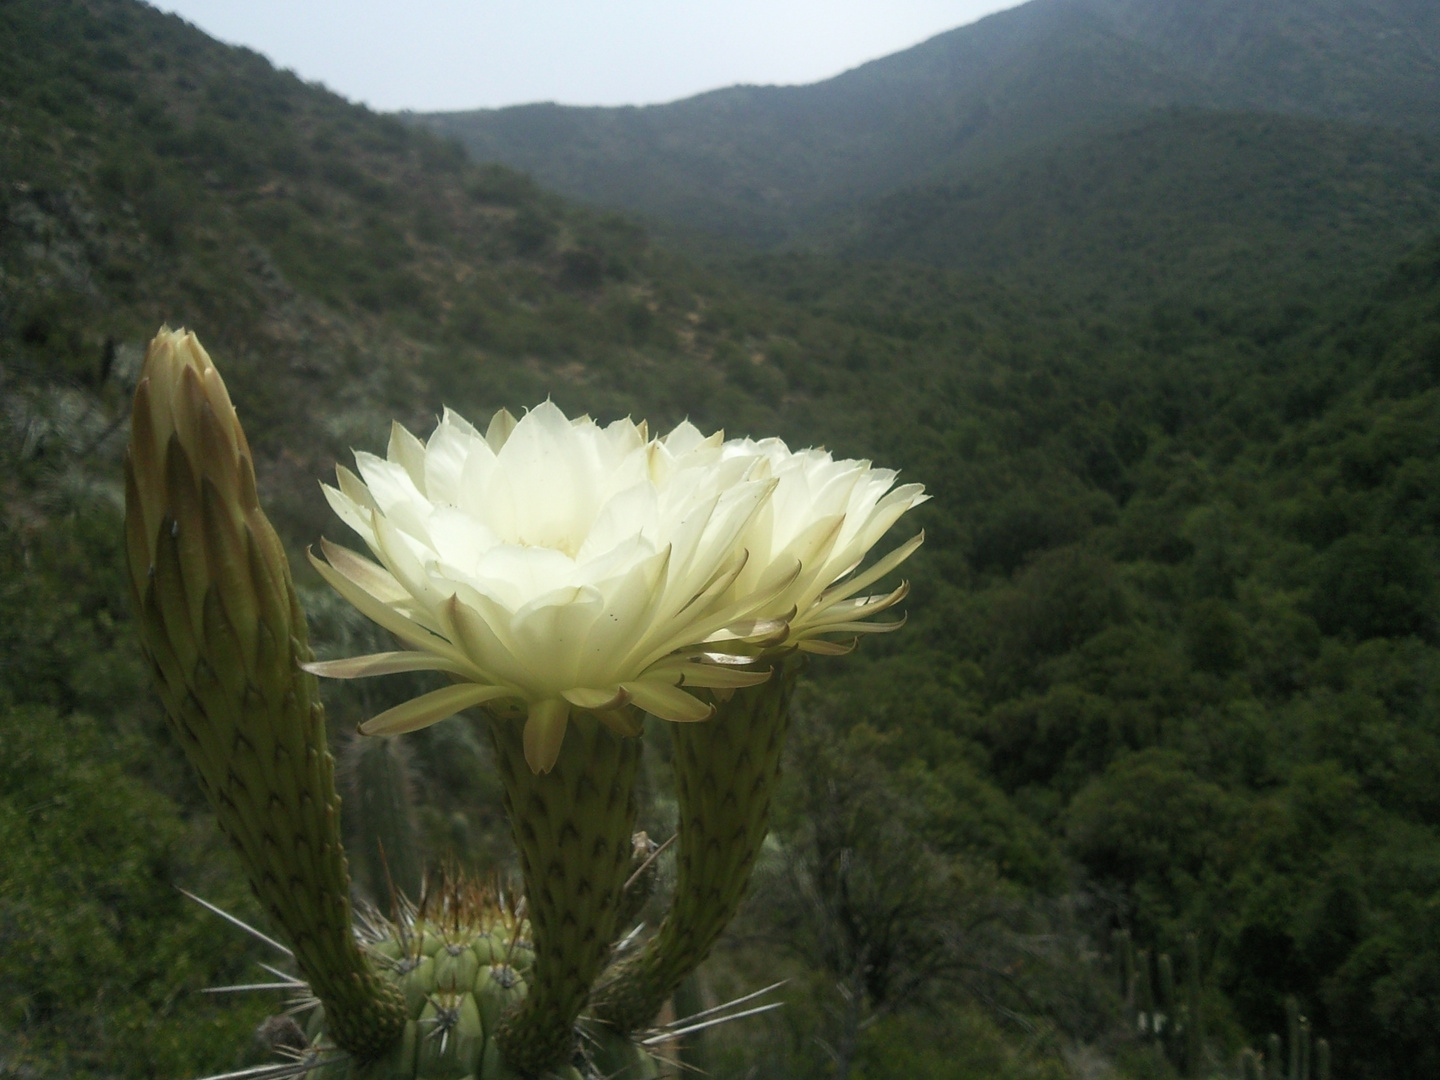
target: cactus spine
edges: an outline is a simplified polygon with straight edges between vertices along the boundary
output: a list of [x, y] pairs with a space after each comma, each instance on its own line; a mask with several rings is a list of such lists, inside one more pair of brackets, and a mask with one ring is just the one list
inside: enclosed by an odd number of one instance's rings
[[789, 702], [800, 664], [793, 659], [782, 664], [766, 683], [735, 691], [728, 699], [717, 701], [717, 715], [709, 722], [673, 725], [674, 761], [679, 806], [678, 875], [672, 906], [660, 928], [637, 956], [625, 962], [597, 989], [593, 1010], [597, 1018], [621, 1032], [630, 1032], [648, 1023], [689, 974], [704, 960], [735, 913], [747, 887], [754, 862], [767, 833], [770, 805], [788, 724]]
[[312, 677], [299, 670], [311, 658], [304, 621], [281, 543], [259, 505], [250, 449], [218, 373], [194, 335], [165, 329], [151, 343], [136, 391], [125, 471], [127, 559], [142, 645], [173, 728], [264, 909], [284, 930], [313, 992], [324, 1002], [335, 1042], [360, 1060], [377, 1058], [398, 1039], [404, 1026], [403, 1004], [393, 987], [375, 973], [352, 936], [348, 873], [339, 834], [339, 809], [321, 706]]

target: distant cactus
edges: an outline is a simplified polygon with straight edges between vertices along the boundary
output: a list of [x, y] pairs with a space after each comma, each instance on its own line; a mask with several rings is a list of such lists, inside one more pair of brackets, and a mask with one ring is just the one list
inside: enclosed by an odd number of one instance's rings
[[387, 905], [392, 890], [409, 897], [419, 896], [423, 873], [414, 793], [408, 753], [401, 739], [354, 737], [347, 746], [341, 760], [341, 774], [347, 782], [347, 794], [353, 808], [364, 879], [376, 904]]
[[1185, 969], [1186, 1002], [1184, 1027], [1185, 1049], [1185, 1070], [1187, 1076], [1196, 1077], [1202, 1075], [1204, 1051], [1204, 1013], [1198, 942], [1196, 935], [1192, 932], [1185, 935]]
[[1185, 936], [1184, 994], [1178, 987], [1173, 961], [1169, 954], [1161, 953], [1154, 959], [1152, 979], [1151, 952], [1145, 949], [1135, 949], [1130, 931], [1120, 930], [1112, 938], [1120, 992], [1133, 1027], [1139, 1037], [1156, 1040], [1167, 1056], [1188, 1077], [1204, 1076], [1205, 1061], [1203, 988], [1197, 940], [1193, 932]]
[[[1327, 1039], [1313, 1039], [1313, 1031], [1309, 1021], [1301, 1012], [1300, 1003], [1293, 995], [1285, 1001], [1288, 1039], [1283, 1045], [1279, 1034], [1272, 1033], [1267, 1037], [1263, 1063], [1263, 1080], [1331, 1080], [1331, 1049]], [[1260, 1076], [1260, 1056], [1247, 1048], [1241, 1055], [1241, 1070], [1248, 1068], [1247, 1062], [1255, 1061], [1254, 1075]]]

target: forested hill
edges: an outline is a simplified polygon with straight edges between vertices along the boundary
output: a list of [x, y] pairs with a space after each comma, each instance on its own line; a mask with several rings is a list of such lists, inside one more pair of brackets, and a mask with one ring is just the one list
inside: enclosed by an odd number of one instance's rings
[[[1337, 1078], [1428, 1080], [1439, 1072], [1440, 718], [1440, 247], [1418, 238], [1434, 208], [1427, 135], [1388, 140], [1347, 122], [1178, 110], [1110, 130], [1116, 151], [1064, 166], [1095, 189], [956, 187], [962, 227], [1002, 210], [1027, 242], [979, 232], [972, 263], [1004, 244], [1026, 257], [1005, 279], [946, 266], [801, 254], [739, 256], [709, 271], [661, 248], [630, 220], [577, 208], [504, 167], [474, 165], [456, 144], [353, 105], [133, 0], [13, 0], [0, 6], [0, 1077], [178, 1077], [254, 1063], [249, 1031], [280, 999], [220, 1002], [199, 988], [253, 980], [258, 952], [176, 892], [177, 884], [260, 921], [160, 714], [134, 643], [120, 561], [119, 458], [141, 347], [163, 320], [195, 328], [223, 367], [259, 458], [263, 497], [289, 545], [322, 655], [388, 647], [311, 580], [299, 552], [322, 534], [343, 538], [314, 487], [351, 448], [379, 449], [395, 417], [423, 435], [444, 404], [476, 416], [553, 397], [568, 410], [781, 436], [901, 468], [935, 497], [915, 514], [929, 539], [911, 562], [910, 626], [842, 660], [815, 663], [802, 686], [774, 838], [743, 922], [704, 969], [706, 1004], [788, 977], [785, 1010], [705, 1037], [711, 1075], [805, 1080], [836, 1075], [835, 1046], [866, 1080], [1174, 1079], [1185, 1041], [1139, 1026], [1137, 1008], [1172, 975], [1197, 979], [1202, 1075], [1230, 1074], [1238, 1050], [1284, 1030], [1289, 997], [1334, 1049]], [[395, 743], [416, 799], [392, 820], [425, 859], [493, 870], [510, 851], [487, 750], [461, 721]], [[353, 724], [421, 688], [400, 677], [326, 689], [337, 754], [354, 763]], [[1313, 38], [1327, 49], [1381, 49], [1412, 86], [1429, 7], [1414, 7], [1411, 40]], [[646, 828], [669, 835], [666, 741], [648, 741]], [[385, 872], [366, 860], [353, 785], [344, 800], [358, 890], [379, 896]], [[1202, 167], [1214, 158], [1256, 190], [1227, 226], [1177, 202], [1176, 191], [1230, 207], [1248, 192]], [[1144, 952], [1145, 989], [1124, 1000], [1114, 971], [1122, 928]], [[865, 232], [844, 235], [909, 255], [928, 227]], [[1054, 235], [1024, 223], [1074, 217]], [[1384, 78], [1368, 61], [1346, 78]]]
[[1402, 254], [1431, 235], [1440, 219], [1440, 136], [1290, 116], [1177, 109], [1152, 112], [1132, 126], [1057, 148], [1031, 151], [949, 183], [911, 189], [857, 207], [814, 237], [817, 244], [846, 258], [897, 258], [982, 272], [1096, 308], [1183, 298], [1193, 304], [1269, 302], [1285, 292], [1326, 290], [1381, 278]]
[[576, 108], [548, 104], [419, 116], [416, 121], [463, 140], [477, 159], [514, 164], [559, 191], [592, 202], [767, 242], [790, 238], [826, 216], [867, 199], [1000, 161], [1020, 150], [1075, 139], [1159, 107], [1178, 105], [1283, 113], [1434, 130], [1440, 96], [1440, 15], [1422, 0], [1265, 0], [1034, 0], [823, 82], [797, 87], [733, 87], [668, 104], [638, 108]]

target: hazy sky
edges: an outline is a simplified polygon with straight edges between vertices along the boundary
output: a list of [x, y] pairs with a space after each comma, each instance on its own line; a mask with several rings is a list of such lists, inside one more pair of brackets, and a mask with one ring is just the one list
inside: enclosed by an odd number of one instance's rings
[[819, 80], [1014, 4], [1018, 0], [408, 0], [151, 0], [156, 7], [179, 14], [216, 38], [255, 49], [278, 65], [379, 110], [442, 110], [552, 100], [568, 104], [640, 104], [667, 101], [735, 83], [801, 83]]

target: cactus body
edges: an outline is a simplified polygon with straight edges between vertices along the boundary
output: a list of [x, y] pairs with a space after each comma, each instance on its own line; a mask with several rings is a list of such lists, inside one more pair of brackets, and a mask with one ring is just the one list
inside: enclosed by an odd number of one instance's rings
[[343, 772], [349, 781], [349, 793], [358, 820], [359, 860], [370, 895], [378, 904], [387, 902], [392, 889], [409, 896], [419, 895], [423, 871], [419, 851], [419, 834], [407, 751], [402, 741], [394, 738], [355, 738], [345, 750]]
[[531, 980], [533, 991], [505, 1021], [496, 1036], [507, 1060], [536, 1075], [567, 1059], [573, 1050], [573, 1025], [610, 954], [634, 850], [635, 785], [640, 753], [639, 739], [617, 736], [593, 716], [576, 716], [551, 771], [537, 774], [527, 764], [521, 723], [493, 715], [489, 724], [524, 880], [529, 917], [534, 927], [536, 959]]
[[525, 1076], [572, 1080], [592, 1080], [603, 1077], [619, 1080], [648, 1080], [658, 1075], [656, 1062], [638, 1046], [603, 1029], [592, 1032], [582, 1023], [573, 1058], [528, 1075], [517, 1070], [503, 1057], [495, 1034], [525, 1000], [535, 975], [536, 956], [529, 923], [497, 891], [462, 881], [434, 882], [417, 908], [403, 901], [394, 920], [371, 915], [361, 921], [359, 936], [380, 973], [405, 1002], [404, 1034], [382, 1057], [364, 1062], [336, 1052], [323, 1006], [314, 1009], [309, 1019], [307, 1056], [315, 1064], [301, 1075], [308, 1080], [518, 1080]]
[[768, 829], [769, 810], [788, 724], [789, 700], [799, 666], [792, 660], [762, 685], [736, 691], [729, 699], [718, 703], [717, 717], [705, 723], [674, 726], [675, 768], [680, 809], [678, 875], [673, 904], [658, 932], [638, 956], [621, 964], [595, 991], [595, 1015], [621, 1032], [631, 1032], [647, 1024], [681, 983], [703, 961], [738, 908]]

